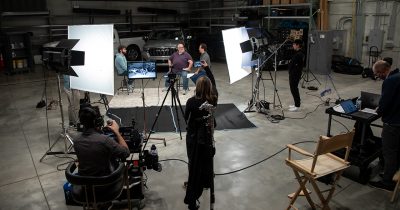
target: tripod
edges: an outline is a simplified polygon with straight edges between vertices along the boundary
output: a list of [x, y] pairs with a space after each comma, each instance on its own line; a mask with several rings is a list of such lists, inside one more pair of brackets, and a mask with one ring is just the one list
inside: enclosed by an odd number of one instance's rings
[[[63, 109], [61, 96], [60, 79], [60, 73], [58, 73], [57, 76], [58, 97], [59, 101], [58, 99], [60, 109], [61, 117], [61, 126], [62, 130], [59, 137], [58, 138], [49, 148], [43, 156], [41, 157], [40, 162], [48, 155], [65, 154], [73, 154], [69, 151], [71, 150], [73, 145], [73, 141], [69, 134], [68, 135], [68, 130], [65, 126], [65, 123]], [[64, 142], [64, 150], [63, 152], [59, 151], [56, 152], [52, 151], [53, 148], [61, 138]], [[69, 141], [70, 145], [68, 147], [68, 143]]]
[[[182, 115], [184, 115], [184, 112], [180, 102], [180, 100], [177, 94], [177, 92], [175, 88], [175, 83], [177, 79], [176, 78], [176, 74], [168, 74], [169, 79], [169, 83], [170, 83], [164, 98], [160, 107], [156, 115], [156, 118], [153, 123], [151, 128], [150, 132], [145, 141], [145, 145], [143, 146], [143, 150], [144, 150], [152, 133], [155, 126], [160, 115], [160, 113], [164, 105], [166, 99], [170, 91], [171, 91], [171, 100], [172, 100], [171, 104], [171, 108], [175, 107], [175, 111], [177, 118], [178, 129], [180, 134], [180, 138], [182, 141], [182, 134], [180, 126], [180, 120], [178, 112], [178, 108], [177, 105], [179, 105]], [[164, 143], [166, 145], [165, 140]], [[186, 124], [186, 119], [185, 122]]]
[[[147, 142], [150, 138], [150, 133], [149, 131], [149, 135], [147, 138], [146, 123], [146, 118], [145, 103], [144, 88], [143, 79], [141, 79], [142, 88], [141, 89], [141, 96], [143, 104], [143, 136], [145, 141]], [[162, 140], [164, 144], [164, 146], [166, 146], [166, 142], [165, 138], [152, 138], [150, 139], [157, 140]]]

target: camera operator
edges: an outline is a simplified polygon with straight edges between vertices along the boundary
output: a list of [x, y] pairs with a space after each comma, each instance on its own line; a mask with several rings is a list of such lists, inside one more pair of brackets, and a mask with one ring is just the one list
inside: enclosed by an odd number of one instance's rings
[[104, 123], [100, 114], [90, 107], [86, 107], [80, 110], [79, 117], [81, 123], [84, 127], [84, 131], [79, 137], [74, 140], [74, 148], [79, 162], [78, 169], [78, 174], [85, 176], [102, 176], [109, 175], [114, 169], [114, 164], [117, 159], [126, 159], [130, 154], [127, 144], [119, 132], [119, 126], [115, 121], [111, 121], [106, 127], [114, 133], [117, 141], [101, 133], [101, 129]]
[[[166, 74], [177, 74], [181, 76], [183, 83], [183, 88], [184, 90], [183, 95], [187, 94], [189, 84], [188, 83], [187, 73], [190, 72], [193, 64], [193, 60], [190, 54], [185, 51], [185, 48], [183, 43], [179, 43], [177, 46], [177, 51], [172, 54], [168, 60], [169, 70]], [[164, 91], [168, 89], [169, 83], [169, 78], [166, 78]]]
[[210, 181], [212, 180], [213, 176], [212, 160], [214, 153], [212, 146], [212, 137], [207, 126], [207, 123], [203, 117], [208, 116], [209, 113], [205, 110], [199, 110], [200, 106], [206, 101], [214, 106], [217, 106], [217, 97], [212, 90], [212, 83], [208, 77], [203, 76], [198, 79], [196, 83], [195, 96], [188, 99], [184, 116], [188, 123], [186, 141], [187, 152], [189, 163], [189, 178], [188, 178], [186, 194], [184, 201], [188, 206], [190, 210], [198, 208], [196, 201], [201, 195], [204, 188], [209, 188], [211, 184]]

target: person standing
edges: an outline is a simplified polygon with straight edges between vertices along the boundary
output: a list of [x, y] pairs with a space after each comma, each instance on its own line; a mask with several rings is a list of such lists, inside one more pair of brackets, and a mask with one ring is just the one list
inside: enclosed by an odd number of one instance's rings
[[[118, 52], [115, 56], [115, 67], [119, 76], [126, 76], [128, 77], [127, 61], [125, 55], [127, 51], [126, 52], [126, 47], [122, 45], [121, 44], [118, 48]], [[128, 89], [129, 91], [133, 89], [133, 86], [134, 80], [128, 78]]]
[[369, 183], [372, 187], [390, 191], [394, 191], [395, 183], [391, 180], [400, 166], [400, 74], [399, 69], [391, 70], [391, 65], [387, 62], [383, 60], [378, 60], [373, 66], [373, 73], [379, 78], [383, 80], [381, 94], [381, 98], [376, 112], [382, 117], [383, 124], [382, 135], [382, 153], [384, 161], [384, 171], [382, 180], [377, 181], [373, 181]]
[[302, 50], [303, 41], [299, 39], [297, 39], [293, 42], [293, 46], [294, 54], [290, 61], [288, 66], [289, 72], [289, 80], [290, 90], [294, 100], [294, 105], [289, 105], [289, 111], [290, 111], [294, 112], [299, 110], [300, 108], [301, 102], [299, 90], [298, 86], [301, 78], [303, 66], [304, 66], [304, 60], [305, 56]]
[[[183, 88], [184, 90], [183, 95], [187, 94], [188, 88], [188, 82], [187, 73], [190, 72], [193, 65], [193, 60], [190, 54], [185, 51], [185, 48], [183, 43], [179, 43], [177, 46], [177, 51], [172, 54], [168, 60], [169, 70], [166, 74], [176, 74], [180, 75], [183, 83]], [[168, 88], [169, 84], [169, 78], [166, 78], [165, 84], [165, 88]]]
[[69, 122], [69, 126], [71, 126], [76, 127], [78, 122], [79, 122], [79, 115], [78, 115], [80, 107], [80, 91], [76, 89], [71, 89], [70, 86], [70, 76], [66, 75], [63, 75], [64, 87], [63, 89], [67, 96], [68, 104], [68, 110]]
[[204, 188], [209, 188], [214, 175], [213, 170], [213, 164], [212, 162], [215, 151], [212, 145], [213, 138], [208, 124], [204, 117], [209, 115], [208, 111], [199, 109], [204, 102], [207, 102], [215, 107], [217, 106], [217, 96], [213, 94], [212, 88], [212, 84], [209, 78], [205, 76], [198, 78], [196, 83], [195, 96], [189, 98], [187, 102], [184, 116], [186, 121], [188, 122], [187, 126], [186, 143], [189, 170], [189, 174], [184, 201], [190, 210], [195, 210], [199, 208], [195, 201], [201, 196]]

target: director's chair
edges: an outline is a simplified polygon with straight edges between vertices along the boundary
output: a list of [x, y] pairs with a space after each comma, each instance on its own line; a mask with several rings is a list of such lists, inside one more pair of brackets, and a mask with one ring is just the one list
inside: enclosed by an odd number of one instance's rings
[[[316, 209], [316, 206], [325, 210], [330, 210], [328, 204], [333, 195], [337, 181], [339, 180], [344, 169], [349, 168], [349, 162], [347, 162], [354, 134], [354, 130], [348, 133], [337, 135], [332, 137], [320, 136], [315, 152], [312, 154], [302, 149], [291, 144], [287, 145], [289, 152], [288, 158], [286, 160], [286, 164], [291, 167], [298, 181], [300, 186], [291, 198], [291, 200], [287, 210], [294, 208], [297, 209], [294, 205], [294, 203], [301, 192], [305, 196], [312, 209]], [[334, 175], [333, 180], [331, 184], [331, 188], [322, 192], [315, 181], [319, 178], [330, 174]], [[306, 182], [310, 182], [321, 202], [320, 205], [314, 203], [311, 198], [310, 193], [306, 188]], [[341, 158], [330, 153], [344, 148], [346, 149], [345, 157]], [[302, 159], [292, 159], [292, 150], [300, 154], [309, 157]], [[325, 198], [322, 194], [327, 192], [328, 194]]]

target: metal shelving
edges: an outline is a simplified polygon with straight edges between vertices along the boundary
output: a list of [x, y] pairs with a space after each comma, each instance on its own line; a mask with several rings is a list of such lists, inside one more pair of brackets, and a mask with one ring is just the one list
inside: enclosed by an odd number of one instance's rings
[[[214, 6], [216, 1], [206, 0], [194, 0], [189, 2], [195, 5], [197, 2], [196, 9], [190, 10], [191, 16], [189, 16], [190, 28], [209, 29], [210, 33], [213, 27], [234, 27], [240, 25], [238, 22], [245, 21], [250, 18], [239, 14], [243, 11], [252, 11], [257, 13], [263, 26], [270, 30], [271, 26], [271, 21], [281, 19], [304, 20], [308, 22], [311, 29], [311, 22], [313, 9], [315, 6], [313, 0], [309, 0], [308, 3], [286, 4], [277, 4], [257, 5], [253, 6], [243, 5], [245, 1], [238, 0], [234, 1], [229, 1], [231, 3], [226, 6]], [[273, 15], [272, 10], [294, 10], [294, 16]], [[309, 9], [308, 15], [297, 15], [298, 11], [303, 10]], [[223, 14], [219, 17], [213, 13], [218, 13]], [[222, 2], [228, 2], [226, 1], [219, 1]]]

